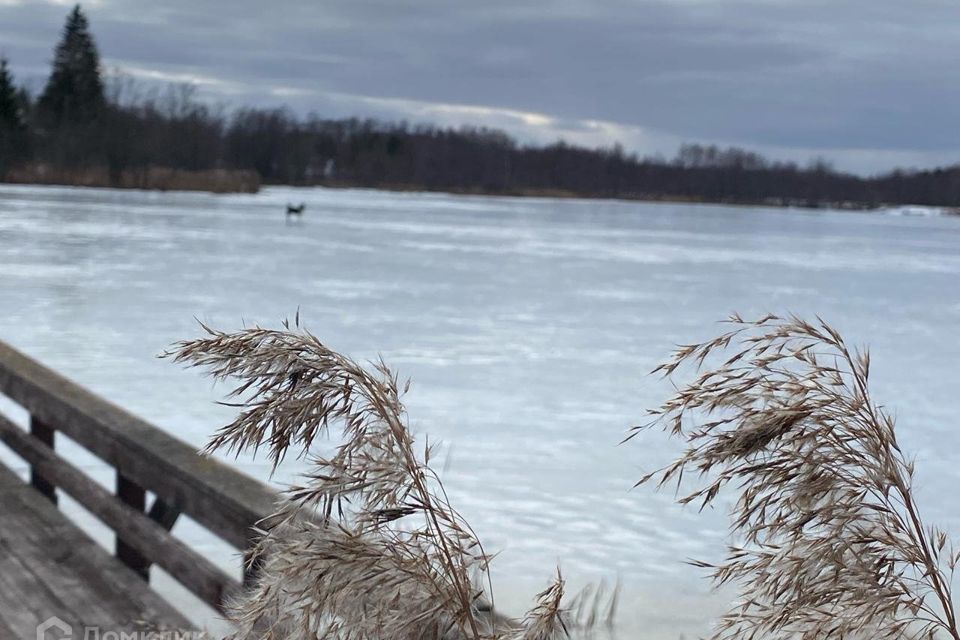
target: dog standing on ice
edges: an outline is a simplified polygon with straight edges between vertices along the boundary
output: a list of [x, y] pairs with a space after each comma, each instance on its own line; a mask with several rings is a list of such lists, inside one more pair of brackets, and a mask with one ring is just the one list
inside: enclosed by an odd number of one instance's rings
[[305, 203], [301, 202], [299, 206], [295, 206], [288, 203], [286, 207], [286, 213], [287, 217], [294, 216], [302, 216], [305, 209]]

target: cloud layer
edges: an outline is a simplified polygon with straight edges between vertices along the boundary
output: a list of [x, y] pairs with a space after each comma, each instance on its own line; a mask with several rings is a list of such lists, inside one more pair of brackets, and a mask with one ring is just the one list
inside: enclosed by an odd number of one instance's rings
[[[952, 124], [960, 108], [960, 31], [955, 4], [948, 0], [832, 0], [487, 0], [475, 3], [434, 0], [231, 1], [173, 0], [100, 0], [86, 6], [106, 64], [146, 79], [196, 82], [207, 97], [229, 103], [290, 104], [294, 109], [332, 115], [368, 115], [452, 124], [474, 123], [502, 127], [526, 140], [548, 141], [560, 136], [587, 144], [611, 144], [615, 139], [642, 153], [672, 153], [679, 141], [713, 141], [757, 148], [780, 158], [823, 155], [856, 170], [873, 171], [897, 164], [935, 164], [960, 159], [960, 129]], [[0, 47], [20, 76], [41, 82], [67, 8], [62, 1], [0, 0]]]

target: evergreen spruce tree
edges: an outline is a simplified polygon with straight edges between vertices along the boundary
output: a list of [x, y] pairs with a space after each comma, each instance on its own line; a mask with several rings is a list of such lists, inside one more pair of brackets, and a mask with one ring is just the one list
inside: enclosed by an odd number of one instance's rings
[[4, 58], [0, 58], [0, 130], [7, 131], [20, 130], [24, 127], [23, 116], [20, 103], [20, 99], [8, 66], [8, 61]]
[[12, 164], [26, 156], [26, 146], [27, 140], [22, 98], [15, 86], [6, 59], [0, 58], [0, 180]]
[[88, 21], [80, 6], [76, 5], [68, 17], [60, 41], [55, 50], [52, 71], [46, 86], [37, 103], [38, 114], [45, 124], [52, 126], [89, 123], [102, 114], [105, 104], [104, 87], [99, 68], [99, 54], [94, 40], [89, 30]]

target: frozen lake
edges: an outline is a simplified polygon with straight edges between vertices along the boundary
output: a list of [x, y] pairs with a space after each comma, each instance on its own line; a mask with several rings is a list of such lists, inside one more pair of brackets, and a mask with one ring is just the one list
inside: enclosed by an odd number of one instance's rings
[[[413, 428], [446, 443], [446, 488], [490, 550], [501, 550], [493, 569], [498, 607], [520, 612], [560, 565], [574, 587], [606, 577], [624, 583], [618, 638], [673, 639], [703, 634], [730, 594], [714, 594], [686, 558], [712, 559], [723, 551], [723, 513], [697, 514], [646, 488], [630, 490], [643, 471], [666, 462], [673, 448], [655, 434], [619, 447], [626, 430], [666, 396], [670, 386], [646, 375], [677, 343], [705, 339], [720, 330], [715, 322], [735, 310], [748, 317], [771, 311], [822, 315], [855, 343], [872, 346], [875, 397], [898, 416], [902, 444], [917, 455], [919, 499], [927, 517], [960, 534], [957, 364], [960, 352], [960, 218], [681, 205], [271, 188], [251, 197], [0, 186], [0, 338], [198, 447], [232, 412], [214, 403], [225, 389], [154, 356], [176, 340], [199, 335], [195, 317], [222, 329], [255, 323], [277, 327], [300, 308], [302, 322], [326, 343], [360, 360], [381, 355], [414, 384], [406, 399]], [[225, 564], [237, 561], [218, 543], [184, 522], [176, 529]], [[267, 480], [267, 465], [244, 458], [231, 463]], [[106, 483], [111, 477], [94, 458], [78, 456], [77, 461]], [[303, 220], [285, 222], [285, 204], [307, 202]], [[273, 479], [283, 481], [298, 470], [292, 461]], [[213, 616], [196, 608], [197, 619], [208, 624]]]

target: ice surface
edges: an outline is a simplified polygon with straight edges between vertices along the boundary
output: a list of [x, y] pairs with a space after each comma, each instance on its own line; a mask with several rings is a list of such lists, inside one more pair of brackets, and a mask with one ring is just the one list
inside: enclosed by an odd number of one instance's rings
[[[645, 375], [677, 343], [705, 339], [720, 329], [715, 323], [735, 309], [746, 316], [787, 311], [824, 316], [852, 341], [872, 345], [875, 396], [898, 414], [903, 444], [918, 456], [920, 499], [928, 515], [960, 533], [960, 499], [954, 490], [960, 465], [956, 363], [960, 357], [960, 218], [573, 200], [491, 198], [349, 190], [271, 188], [252, 196], [0, 186], [0, 338], [197, 446], [231, 414], [214, 403], [222, 389], [155, 356], [175, 340], [199, 335], [194, 318], [229, 329], [253, 322], [274, 326], [299, 308], [304, 323], [329, 344], [360, 359], [381, 355], [414, 383], [406, 402], [414, 429], [445, 442], [449, 493], [491, 550], [502, 550], [494, 566], [497, 606], [520, 612], [560, 564], [573, 585], [619, 576], [625, 586], [619, 637], [673, 638], [702, 634], [729, 594], [710, 595], [708, 585], [685, 558], [713, 559], [723, 550], [724, 513], [699, 514], [673, 505], [669, 496], [630, 488], [642, 472], [664, 462], [674, 449], [654, 435], [617, 447], [627, 428], [663, 399], [670, 387]], [[228, 564], [230, 553], [196, 529], [178, 525], [177, 531]], [[267, 479], [265, 463], [244, 458], [233, 462], [249, 473]], [[308, 203], [303, 220], [285, 221], [286, 202]], [[94, 458], [77, 455], [79, 464], [110, 479]], [[281, 483], [300, 467], [292, 461], [273, 480]]]

